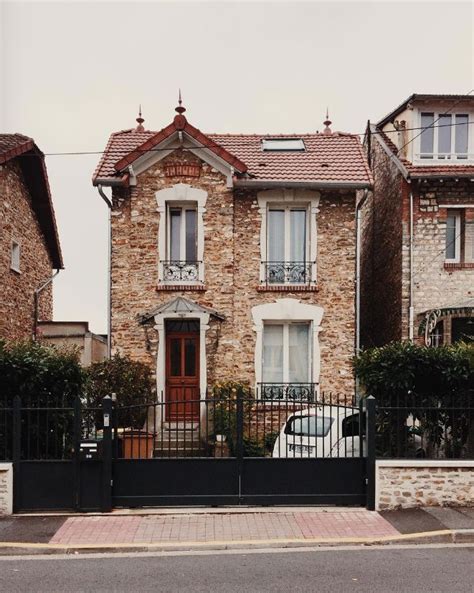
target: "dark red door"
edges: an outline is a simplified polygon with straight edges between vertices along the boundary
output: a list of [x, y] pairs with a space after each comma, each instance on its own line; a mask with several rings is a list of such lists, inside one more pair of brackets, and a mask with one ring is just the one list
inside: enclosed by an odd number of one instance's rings
[[167, 335], [166, 362], [166, 421], [191, 421], [199, 418], [200, 403], [199, 359], [199, 334], [195, 333], [171, 333]]

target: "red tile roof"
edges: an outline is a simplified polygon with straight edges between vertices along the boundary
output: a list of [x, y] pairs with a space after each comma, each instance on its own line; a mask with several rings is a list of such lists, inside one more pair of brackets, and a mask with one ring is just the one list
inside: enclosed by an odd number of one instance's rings
[[[358, 136], [344, 133], [322, 134], [288, 134], [284, 135], [266, 134], [203, 134], [186, 122], [185, 132], [190, 131], [199, 143], [210, 148], [235, 168], [238, 173], [246, 173], [246, 177], [260, 181], [285, 182], [314, 182], [351, 183], [366, 186], [372, 184], [372, 177], [363, 152]], [[146, 151], [154, 148], [165, 138], [175, 131], [171, 125], [159, 132], [147, 131], [125, 130], [112, 134], [93, 177], [94, 185], [100, 179], [107, 181], [120, 178], [120, 170]], [[305, 152], [278, 152], [262, 151], [262, 140], [266, 138], [301, 138], [305, 145]]]
[[23, 135], [15, 133], [16, 134], [0, 134], [0, 165], [17, 157], [25, 183], [30, 193], [32, 201], [32, 206], [43, 234], [52, 262], [53, 267], [57, 269], [63, 269], [63, 264], [61, 250], [47, 172], [43, 154], [35, 144], [33, 139]]

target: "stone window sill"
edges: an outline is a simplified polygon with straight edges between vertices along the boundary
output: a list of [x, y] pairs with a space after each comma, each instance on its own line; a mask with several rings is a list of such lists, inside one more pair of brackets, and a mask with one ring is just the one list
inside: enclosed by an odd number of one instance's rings
[[320, 288], [316, 285], [303, 285], [305, 286], [297, 285], [260, 285], [256, 287], [258, 292], [318, 292]]
[[173, 291], [178, 291], [199, 292], [206, 291], [207, 287], [203, 284], [188, 284], [184, 283], [180, 284], [167, 284], [163, 283], [157, 285], [156, 290], [159, 292], [168, 291], [172, 292]]
[[444, 265], [444, 269], [449, 271], [465, 269], [474, 269], [474, 262], [463, 262], [455, 263], [445, 262]]

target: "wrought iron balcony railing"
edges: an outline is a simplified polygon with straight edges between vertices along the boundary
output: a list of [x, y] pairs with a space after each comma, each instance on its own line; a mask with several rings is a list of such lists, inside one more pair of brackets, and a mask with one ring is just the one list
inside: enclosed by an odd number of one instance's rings
[[318, 383], [294, 383], [258, 383], [258, 390], [261, 399], [274, 401], [283, 400], [305, 401], [310, 402], [314, 402], [316, 398]]
[[312, 269], [312, 263], [303, 261], [284, 261], [280, 262], [274, 261], [263, 262], [265, 281], [268, 284], [294, 284], [307, 285], [311, 283]]
[[199, 267], [201, 262], [197, 261], [162, 261], [163, 271], [163, 280], [166, 282], [197, 282], [200, 280], [199, 275]]

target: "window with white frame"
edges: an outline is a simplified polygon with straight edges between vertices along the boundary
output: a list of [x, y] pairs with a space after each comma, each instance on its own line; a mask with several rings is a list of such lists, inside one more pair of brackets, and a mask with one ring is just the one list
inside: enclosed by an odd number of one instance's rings
[[268, 209], [267, 216], [267, 259], [265, 263], [266, 281], [271, 284], [307, 284], [311, 278], [311, 265], [309, 261], [308, 224], [308, 207], [291, 205], [281, 206], [271, 204]]
[[460, 211], [449, 209], [447, 214], [446, 227], [446, 238], [445, 261], [451, 263], [459, 263], [461, 259], [462, 229], [462, 215]]
[[204, 218], [207, 192], [184, 183], [179, 183], [160, 190], [155, 193], [159, 214], [158, 247], [159, 256], [158, 267], [158, 284], [180, 285], [184, 283], [190, 285], [197, 284], [202, 285], [204, 281]]
[[464, 113], [446, 114], [439, 114], [435, 112], [422, 112], [420, 118], [420, 123], [423, 130], [420, 136], [420, 159], [427, 159], [454, 160], [464, 160], [469, 158], [469, 115]]
[[312, 373], [311, 369], [310, 322], [289, 322], [284, 323], [272, 322], [265, 322], [263, 328], [262, 371], [262, 396], [267, 399], [284, 399], [297, 396], [301, 390], [309, 390]]
[[11, 269], [17, 272], [20, 272], [20, 244], [16, 241], [13, 240], [11, 246]]

